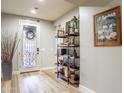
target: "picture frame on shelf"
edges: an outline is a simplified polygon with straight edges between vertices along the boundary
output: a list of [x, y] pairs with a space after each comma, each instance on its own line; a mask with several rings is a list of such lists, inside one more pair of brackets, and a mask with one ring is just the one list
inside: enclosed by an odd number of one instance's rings
[[121, 40], [121, 17], [120, 10], [120, 6], [116, 6], [118, 7], [115, 7], [111, 9], [104, 11], [95, 15], [94, 16], [94, 46], [120, 46], [122, 45]]

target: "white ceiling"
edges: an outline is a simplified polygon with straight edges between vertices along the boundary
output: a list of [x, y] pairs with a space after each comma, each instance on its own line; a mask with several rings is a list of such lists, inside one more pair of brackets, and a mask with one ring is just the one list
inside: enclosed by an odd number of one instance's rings
[[[39, 18], [52, 21], [56, 20], [58, 18], [67, 12], [75, 7], [75, 5], [70, 3], [63, 0], [45, 0], [42, 2], [37, 1], [39, 0], [1, 0], [2, 5], [1, 5], [2, 7], [1, 8], [3, 13], [8, 13], [13, 14], [26, 16]], [[36, 15], [30, 13], [30, 10], [34, 8], [34, 7], [38, 7], [39, 9], [37, 10], [37, 14], [34, 14]]]
[[[1, 5], [2, 10], [0, 10], [4, 13], [14, 14], [19, 15], [32, 17], [48, 20], [53, 21], [65, 14], [67, 12], [74, 8], [78, 5], [91, 6], [99, 6], [107, 4], [107, 3], [112, 0], [45, 0], [42, 2], [37, 1], [39, 0], [1, 0], [2, 5]], [[32, 9], [34, 9], [34, 7], [38, 7], [39, 9], [37, 10], [37, 14], [31, 14], [30, 11]]]
[[107, 4], [113, 0], [64, 0], [69, 2], [70, 2], [70, 3], [82, 6], [103, 6]]

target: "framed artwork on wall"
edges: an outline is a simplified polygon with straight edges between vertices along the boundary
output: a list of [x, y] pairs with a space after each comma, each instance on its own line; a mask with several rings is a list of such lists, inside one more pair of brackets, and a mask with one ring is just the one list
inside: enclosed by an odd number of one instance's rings
[[121, 46], [121, 17], [120, 10], [120, 6], [113, 8], [103, 12], [99, 13], [95, 15], [94, 16], [94, 45], [97, 46]]

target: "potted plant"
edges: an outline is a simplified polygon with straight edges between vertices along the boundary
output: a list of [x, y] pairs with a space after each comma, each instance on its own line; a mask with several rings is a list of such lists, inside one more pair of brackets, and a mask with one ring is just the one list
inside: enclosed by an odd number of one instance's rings
[[2, 79], [5, 80], [11, 80], [12, 76], [12, 62], [17, 46], [17, 31], [15, 34], [12, 32], [6, 31], [2, 31], [1, 34], [1, 60], [2, 64], [1, 62], [2, 70]]

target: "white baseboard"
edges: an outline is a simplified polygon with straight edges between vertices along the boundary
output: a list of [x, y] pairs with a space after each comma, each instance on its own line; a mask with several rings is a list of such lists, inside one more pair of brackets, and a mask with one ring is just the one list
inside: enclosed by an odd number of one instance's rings
[[[43, 67], [45, 68], [40, 68], [39, 70], [41, 71], [46, 70], [55, 69], [55, 67]], [[22, 71], [13, 71], [12, 74], [19, 74], [21, 72], [26, 72], [26, 70]], [[33, 71], [33, 70], [32, 69], [32, 71]], [[38, 70], [38, 69], [37, 69], [37, 70]]]
[[96, 93], [96, 92], [80, 84], [79, 86], [79, 90], [83, 93]]
[[45, 67], [40, 69], [41, 71], [46, 70], [55, 69], [55, 67]]

